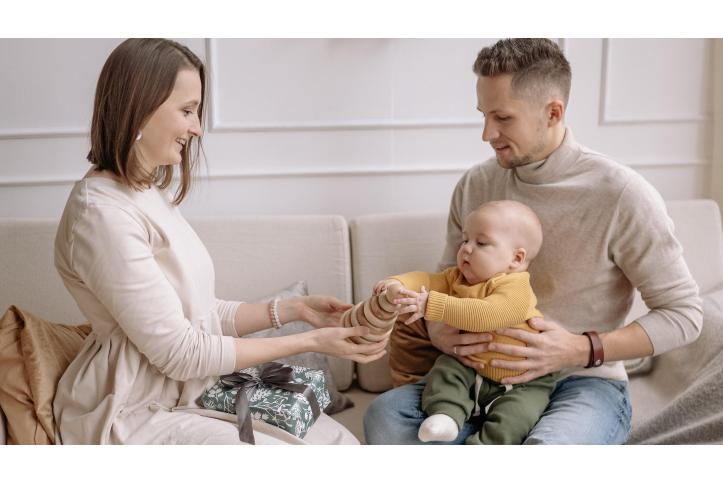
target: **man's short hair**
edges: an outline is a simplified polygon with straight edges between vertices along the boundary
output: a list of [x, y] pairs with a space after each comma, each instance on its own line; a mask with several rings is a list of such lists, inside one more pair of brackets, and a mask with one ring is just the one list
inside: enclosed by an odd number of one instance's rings
[[537, 38], [532, 39], [520, 38], [500, 40], [490, 47], [483, 48], [479, 53], [473, 67], [473, 71], [479, 76], [492, 77], [504, 74], [512, 74], [512, 86], [515, 91], [540, 100], [548, 95], [551, 87], [557, 89], [566, 106], [568, 102], [571, 83], [571, 67], [558, 45], [549, 39]]

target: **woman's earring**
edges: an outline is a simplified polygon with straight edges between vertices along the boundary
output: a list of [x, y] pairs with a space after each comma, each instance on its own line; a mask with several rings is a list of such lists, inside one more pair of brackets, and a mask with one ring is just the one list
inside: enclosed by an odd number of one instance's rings
[[140, 131], [139, 131], [137, 136], [136, 137], [135, 141], [137, 142], [141, 140], [142, 136], [142, 132]]

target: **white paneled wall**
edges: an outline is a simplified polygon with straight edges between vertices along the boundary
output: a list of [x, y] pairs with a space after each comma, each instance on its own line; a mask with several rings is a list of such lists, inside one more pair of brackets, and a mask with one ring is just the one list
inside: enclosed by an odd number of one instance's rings
[[[188, 215], [337, 213], [349, 217], [376, 212], [446, 210], [454, 184], [465, 168], [492, 156], [491, 149], [480, 141], [481, 115], [476, 111], [475, 78], [470, 68], [479, 49], [496, 39], [179, 39], [206, 60], [211, 78], [208, 127], [204, 142], [208, 162], [192, 194], [182, 208]], [[565, 39], [561, 42], [573, 68], [573, 84], [568, 120], [578, 140], [640, 171], [668, 199], [707, 197], [712, 153], [712, 41], [701, 39]], [[88, 133], [95, 83], [104, 60], [120, 39], [0, 39], [0, 217], [58, 217], [73, 182], [87, 170]]]

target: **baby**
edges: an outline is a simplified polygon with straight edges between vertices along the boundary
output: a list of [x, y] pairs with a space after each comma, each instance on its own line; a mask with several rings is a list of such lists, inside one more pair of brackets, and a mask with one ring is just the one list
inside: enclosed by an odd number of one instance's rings
[[[457, 265], [440, 273], [412, 272], [384, 279], [374, 286], [375, 295], [388, 290], [400, 307], [400, 319], [409, 324], [423, 317], [430, 321], [438, 321], [469, 332], [493, 332], [499, 328], [512, 327], [536, 333], [525, 321], [542, 315], [536, 308], [537, 301], [531, 287], [528, 267], [541, 248], [542, 232], [540, 221], [530, 208], [518, 202], [505, 200], [485, 203], [467, 216], [464, 224], [463, 239], [457, 255]], [[500, 380], [523, 372], [492, 367], [489, 362], [492, 358], [511, 360], [521, 359], [493, 352], [485, 352], [468, 358], [485, 364], [478, 372], [462, 364], [453, 357], [441, 354], [426, 377], [427, 383], [422, 396], [422, 408], [428, 416], [419, 428], [418, 437], [423, 442], [455, 440], [465, 422], [473, 415], [484, 414], [480, 430], [466, 438], [466, 444], [519, 444], [524, 440], [545, 409], [555, 382], [555, 375], [547, 375], [514, 387], [502, 385]], [[492, 333], [495, 342], [524, 346], [524, 342]]]

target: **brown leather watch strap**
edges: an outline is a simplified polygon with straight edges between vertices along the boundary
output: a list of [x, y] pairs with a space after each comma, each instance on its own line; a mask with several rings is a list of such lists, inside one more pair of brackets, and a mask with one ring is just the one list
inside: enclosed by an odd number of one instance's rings
[[597, 367], [603, 364], [604, 360], [604, 354], [603, 345], [599, 336], [596, 331], [587, 331], [583, 333], [589, 340], [591, 348], [590, 355], [588, 363], [585, 368]]

